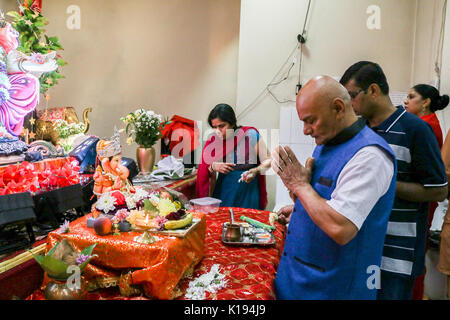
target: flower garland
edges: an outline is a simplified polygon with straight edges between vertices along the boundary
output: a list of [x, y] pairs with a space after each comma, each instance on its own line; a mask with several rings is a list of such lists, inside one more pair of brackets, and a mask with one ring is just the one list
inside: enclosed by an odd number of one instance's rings
[[225, 275], [220, 273], [219, 264], [214, 264], [211, 268], [209, 272], [200, 276], [189, 283], [189, 286], [185, 295], [185, 299], [196, 300], [204, 300], [206, 297], [206, 292], [214, 294], [219, 290], [225, 287], [228, 281], [225, 279]]

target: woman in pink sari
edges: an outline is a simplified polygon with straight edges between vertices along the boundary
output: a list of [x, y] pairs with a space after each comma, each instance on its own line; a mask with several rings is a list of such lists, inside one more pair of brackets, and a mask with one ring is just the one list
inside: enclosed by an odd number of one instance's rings
[[221, 206], [248, 208], [264, 210], [267, 204], [266, 182], [264, 172], [270, 168], [271, 158], [265, 144], [256, 128], [245, 126], [238, 126], [235, 114], [232, 108], [226, 104], [219, 104], [209, 113], [208, 123], [215, 131], [205, 144], [202, 153], [202, 158], [199, 166], [196, 189], [196, 197], [202, 197], [211, 196], [222, 200]]

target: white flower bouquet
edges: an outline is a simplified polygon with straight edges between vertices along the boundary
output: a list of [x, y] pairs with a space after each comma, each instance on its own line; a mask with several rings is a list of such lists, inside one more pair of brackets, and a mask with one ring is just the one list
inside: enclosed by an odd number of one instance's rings
[[131, 144], [135, 141], [140, 147], [148, 148], [154, 145], [162, 136], [161, 130], [163, 129], [165, 125], [169, 123], [168, 121], [163, 121], [162, 116], [150, 110], [146, 110], [142, 108], [130, 113], [126, 116], [119, 119], [126, 125], [125, 129], [128, 136], [127, 143]]

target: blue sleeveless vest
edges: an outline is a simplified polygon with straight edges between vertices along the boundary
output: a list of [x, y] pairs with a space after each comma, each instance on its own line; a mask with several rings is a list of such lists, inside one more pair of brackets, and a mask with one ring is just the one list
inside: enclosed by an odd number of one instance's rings
[[[377, 289], [370, 289], [367, 283], [370, 276], [374, 274], [370, 266], [380, 266], [387, 225], [395, 196], [396, 164], [394, 160], [394, 174], [388, 191], [378, 201], [368, 216], [355, 237], [344, 246], [340, 246], [313, 222], [297, 198], [289, 225], [284, 249], [275, 280], [275, 290], [277, 299], [376, 299]], [[366, 126], [350, 140], [338, 145], [328, 146], [324, 145], [316, 147], [313, 154], [315, 164], [311, 184], [316, 192], [322, 197], [329, 200], [334, 189], [339, 175], [344, 166], [361, 148], [371, 145], [381, 148], [395, 159], [393, 152], [386, 142], [369, 128]]]

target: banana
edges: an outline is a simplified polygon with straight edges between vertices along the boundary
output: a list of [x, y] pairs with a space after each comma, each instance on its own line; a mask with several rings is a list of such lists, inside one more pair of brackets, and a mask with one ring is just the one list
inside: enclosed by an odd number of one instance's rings
[[193, 214], [191, 213], [187, 213], [185, 217], [185, 218], [178, 220], [170, 220], [166, 222], [165, 221], [164, 227], [165, 229], [170, 230], [175, 229], [179, 229], [184, 227], [188, 225], [192, 222], [193, 218]]

